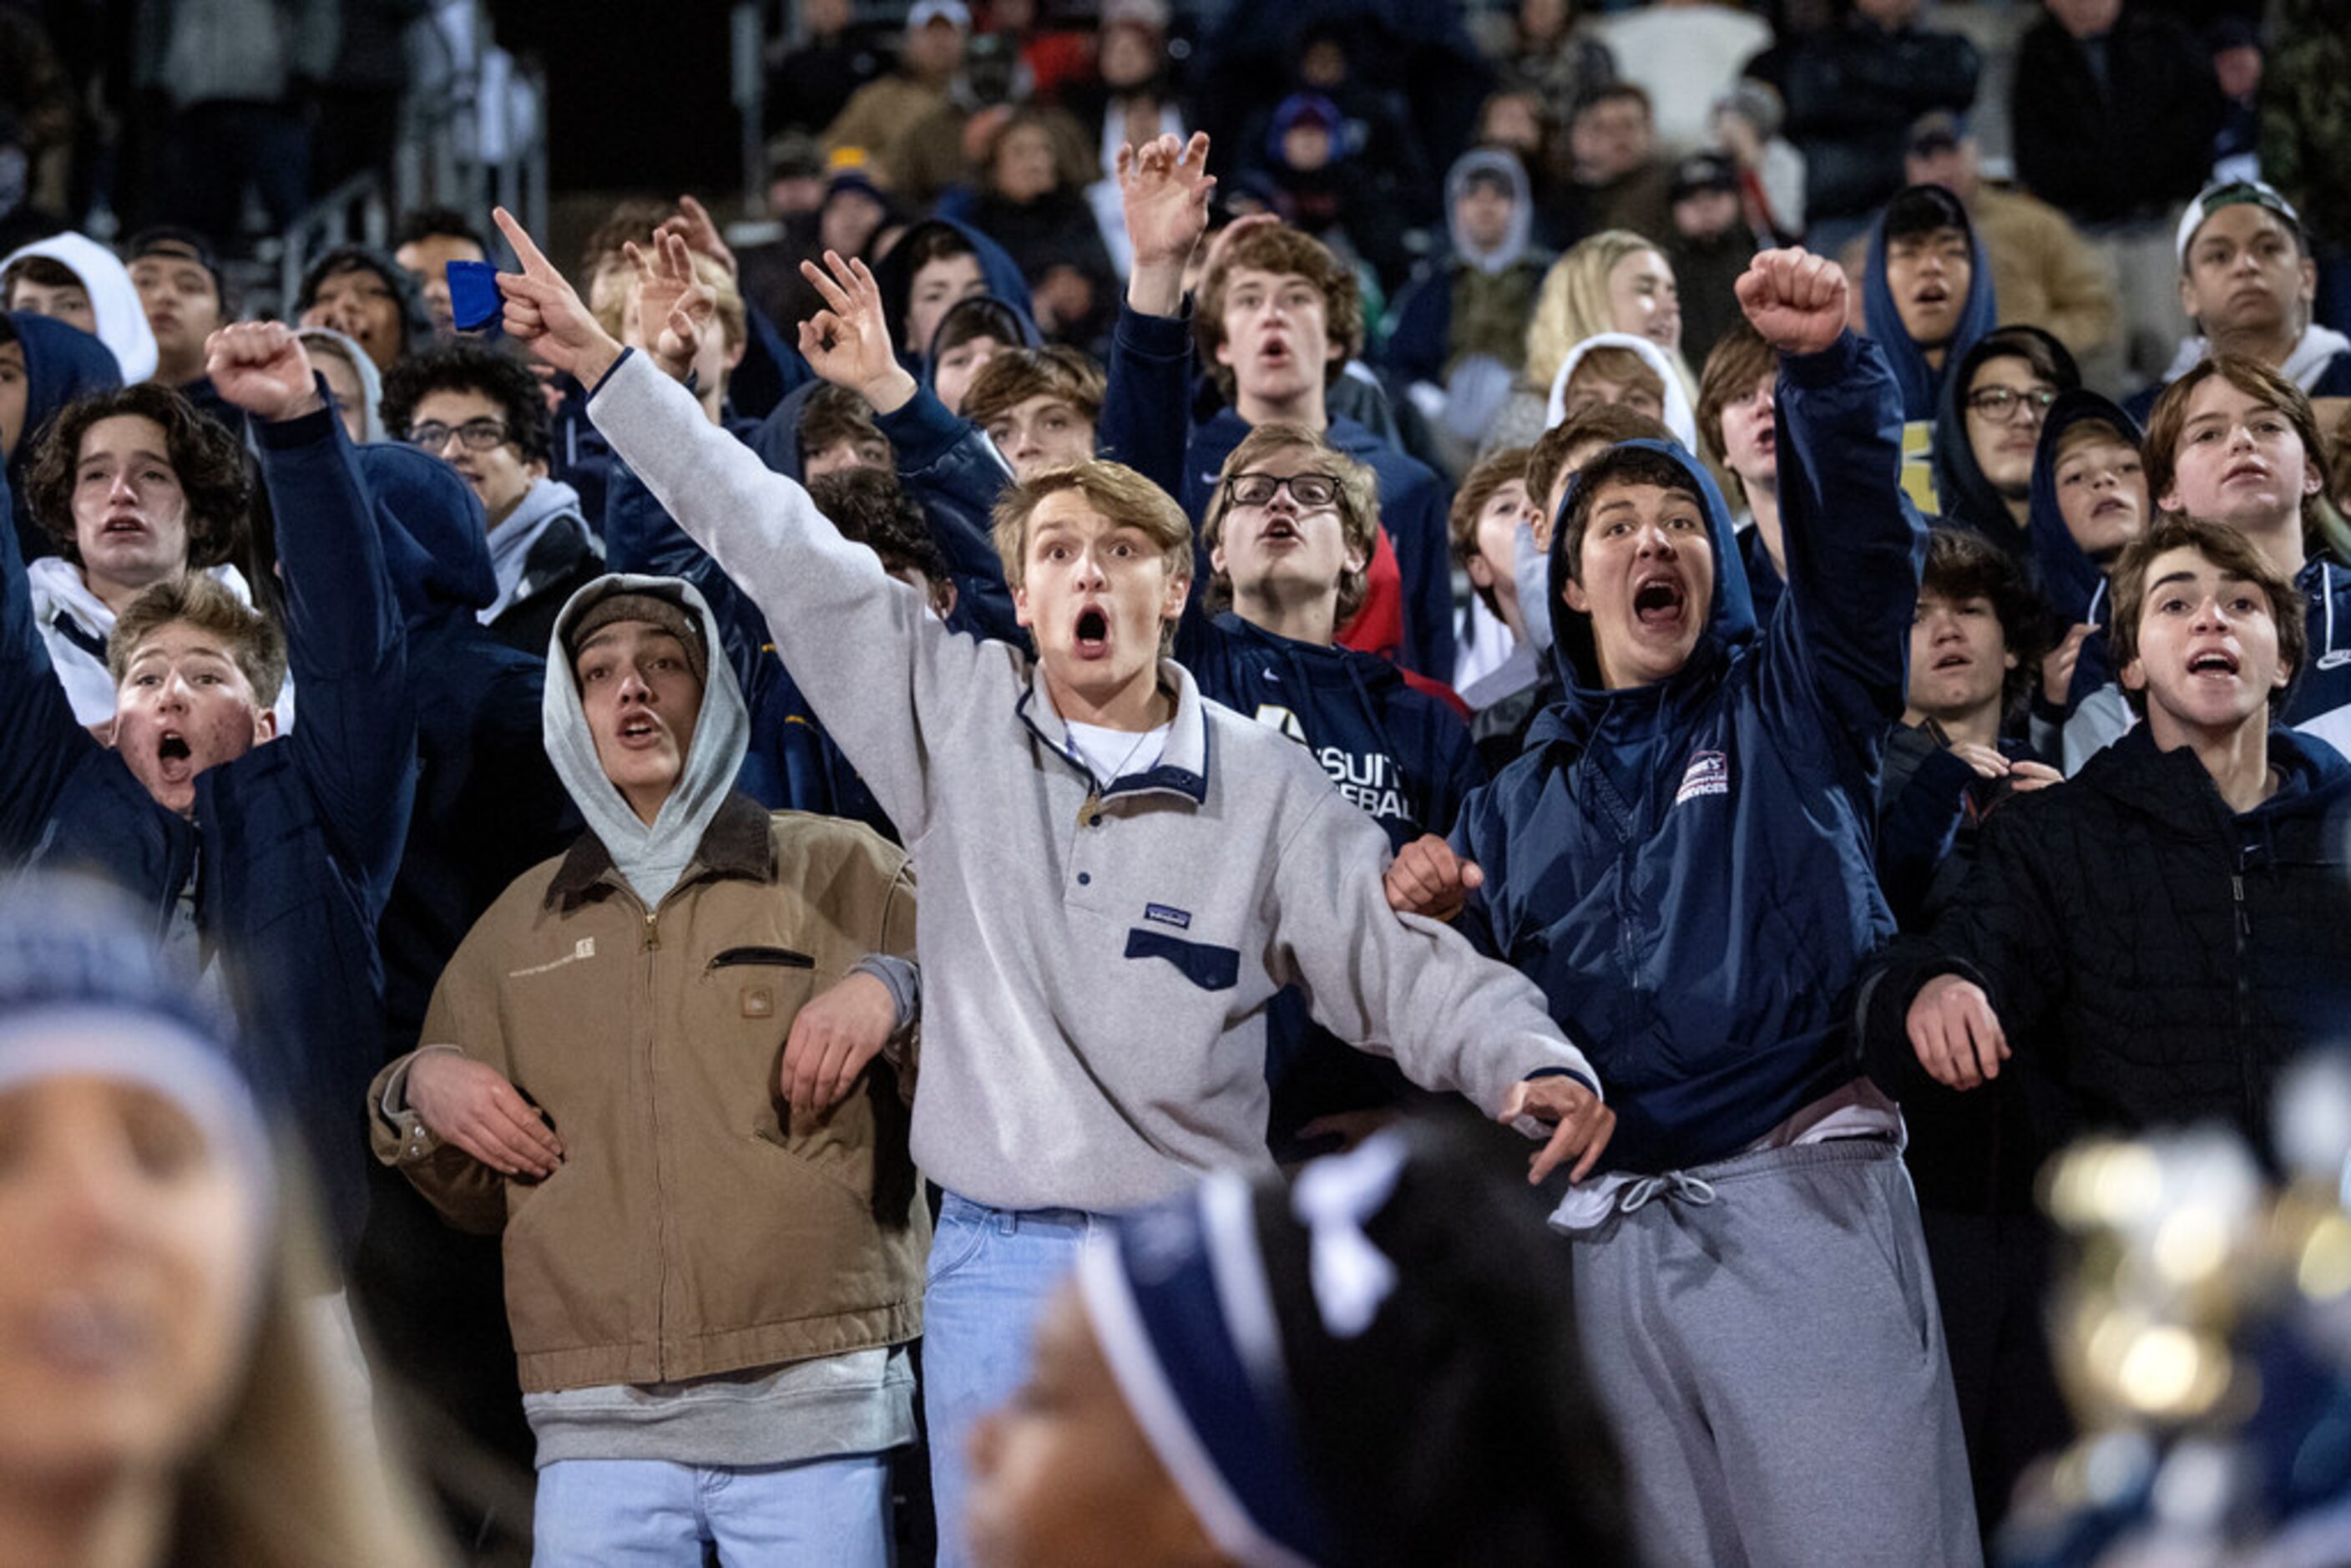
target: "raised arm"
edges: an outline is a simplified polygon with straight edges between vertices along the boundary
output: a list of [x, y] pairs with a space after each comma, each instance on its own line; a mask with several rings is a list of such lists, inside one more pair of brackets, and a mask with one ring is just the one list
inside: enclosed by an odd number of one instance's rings
[[[761, 610], [778, 651], [829, 728], [909, 842], [924, 830], [931, 761], [920, 732], [930, 715], [948, 723], [969, 707], [984, 667], [993, 659], [1009, 669], [1007, 652], [954, 635], [938, 623], [911, 588], [887, 576], [872, 550], [845, 541], [797, 483], [769, 471], [748, 448], [707, 422], [686, 392], [640, 358], [622, 363], [622, 351], [510, 214], [496, 214], [526, 270], [501, 277], [507, 330], [545, 361], [575, 374], [591, 388], [590, 415], [666, 510]], [[864, 266], [829, 256], [832, 273], [809, 269], [830, 306], [800, 328], [801, 352], [826, 379], [865, 379], [865, 367], [891, 354], [877, 290]]]
[[1182, 288], [1185, 268], [1206, 230], [1208, 201], [1217, 181], [1205, 171], [1210, 144], [1206, 133], [1196, 133], [1187, 143], [1165, 135], [1141, 147], [1122, 146], [1116, 161], [1124, 222], [1134, 260], [1113, 337], [1103, 407], [1097, 429], [1099, 452], [1138, 471], [1172, 496], [1182, 496], [1192, 366], [1189, 315]]
[[36, 622], [26, 571], [14, 527], [6, 526], [10, 496], [4, 475], [0, 475], [0, 864], [23, 860], [39, 843], [51, 813], [76, 770], [99, 747], [76, 719], [69, 700], [57, 678]]
[[1809, 686], [1855, 758], [1873, 764], [1885, 732], [1904, 713], [1908, 640], [1927, 539], [1926, 526], [1899, 487], [1901, 404], [1893, 374], [1875, 344], [1844, 329], [1847, 281], [1834, 261], [1791, 248], [1761, 253], [1737, 284], [1739, 298], [1751, 323], [1782, 354], [1777, 411], [1780, 495], [1789, 580], [1787, 601], [1764, 635], [1774, 669], [1793, 688]]
[[407, 685], [404, 624], [369, 496], [342, 423], [328, 404], [303, 347], [292, 329], [279, 323], [238, 323], [217, 330], [208, 343], [208, 371], [223, 399], [248, 413], [275, 517], [287, 605], [287, 666], [300, 693], [300, 716], [287, 738], [336, 848], [371, 888], [379, 905], [389, 894], [405, 836], [413, 784], [414, 729]]

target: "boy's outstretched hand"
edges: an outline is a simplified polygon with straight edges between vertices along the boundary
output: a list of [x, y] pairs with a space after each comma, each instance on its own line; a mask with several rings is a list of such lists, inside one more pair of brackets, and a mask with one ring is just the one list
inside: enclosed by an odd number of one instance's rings
[[1186, 142], [1171, 134], [1162, 135], [1138, 148], [1123, 144], [1116, 156], [1116, 173], [1121, 192], [1125, 229], [1134, 254], [1127, 298], [1135, 310], [1148, 315], [1175, 316], [1182, 307], [1182, 274], [1207, 225], [1208, 202], [1217, 182], [1206, 170], [1210, 141], [1205, 132], [1196, 132]]
[[623, 347], [601, 328], [574, 288], [536, 245], [518, 221], [504, 207], [496, 208], [493, 216], [523, 267], [520, 274], [499, 273], [497, 280], [504, 300], [503, 327], [506, 333], [525, 345], [542, 361], [574, 377], [583, 387], [593, 388], [622, 355]]
[[1776, 350], [1789, 355], [1819, 352], [1834, 345], [1845, 329], [1849, 284], [1843, 270], [1831, 259], [1792, 247], [1759, 252], [1736, 285], [1737, 297], [1750, 322]]
[[701, 332], [717, 308], [716, 290], [696, 279], [686, 242], [679, 234], [664, 231], [655, 236], [652, 256], [630, 241], [622, 248], [635, 273], [638, 297], [637, 327], [632, 345], [648, 353], [666, 374], [684, 382], [692, 371]]
[[813, 371], [824, 381], [860, 393], [880, 413], [892, 413], [914, 396], [917, 387], [911, 374], [897, 362], [878, 286], [865, 262], [826, 251], [823, 267], [804, 260], [799, 267], [828, 307], [799, 324], [798, 349]]
[[308, 354], [293, 329], [278, 322], [231, 323], [213, 332], [207, 340], [207, 372], [223, 400], [265, 421], [282, 421], [317, 411], [323, 406]]
[[1553, 1124], [1544, 1147], [1531, 1160], [1530, 1184], [1540, 1184], [1563, 1163], [1574, 1159], [1569, 1180], [1581, 1181], [1591, 1172], [1612, 1136], [1616, 1117], [1593, 1092], [1576, 1078], [1557, 1074], [1522, 1082], [1513, 1086], [1496, 1119], [1505, 1125], [1518, 1125], [1525, 1119]]

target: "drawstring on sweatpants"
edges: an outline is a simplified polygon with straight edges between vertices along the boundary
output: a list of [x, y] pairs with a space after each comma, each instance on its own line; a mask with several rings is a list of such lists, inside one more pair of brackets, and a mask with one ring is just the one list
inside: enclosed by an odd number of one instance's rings
[[1683, 1171], [1675, 1170], [1639, 1177], [1626, 1185], [1617, 1205], [1618, 1212], [1627, 1214], [1636, 1211], [1656, 1198], [1677, 1199], [1697, 1207], [1711, 1205], [1717, 1198], [1716, 1189], [1709, 1182]]

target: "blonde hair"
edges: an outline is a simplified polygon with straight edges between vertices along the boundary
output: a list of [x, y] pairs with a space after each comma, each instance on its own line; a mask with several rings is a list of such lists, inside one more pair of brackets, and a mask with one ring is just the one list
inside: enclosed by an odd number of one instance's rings
[[333, 1284], [295, 1145], [280, 1138], [277, 1216], [263, 1262], [256, 1329], [242, 1380], [220, 1428], [191, 1458], [182, 1478], [170, 1561], [200, 1568], [308, 1568], [320, 1563], [369, 1563], [373, 1568], [435, 1568], [446, 1556], [430, 1532], [409, 1477], [353, 1427], [334, 1396], [305, 1309]]
[[[1527, 331], [1523, 380], [1537, 390], [1549, 389], [1573, 347], [1593, 336], [1615, 329], [1607, 281], [1616, 266], [1627, 256], [1644, 250], [1663, 252], [1657, 244], [1630, 230], [1613, 229], [1589, 235], [1559, 258], [1544, 277]], [[1687, 392], [1693, 381], [1677, 350], [1661, 347]]]
[[283, 687], [288, 659], [286, 638], [270, 616], [246, 604], [218, 580], [202, 573], [193, 573], [150, 586], [119, 617], [107, 640], [106, 657], [110, 677], [118, 688], [139, 645], [166, 626], [182, 622], [217, 641], [248, 682], [259, 707], [274, 706]]
[[[1123, 465], [1099, 458], [1074, 465], [1047, 469], [1003, 491], [993, 510], [992, 535], [1008, 589], [1020, 590], [1025, 584], [1025, 559], [1029, 522], [1037, 507], [1050, 496], [1071, 490], [1079, 491], [1102, 517], [1115, 523], [1140, 528], [1160, 551], [1170, 579], [1189, 579], [1193, 573], [1194, 544], [1191, 522], [1175, 500], [1145, 476]], [[1172, 636], [1172, 625], [1163, 632], [1163, 646]]]
[[[1337, 486], [1336, 507], [1346, 542], [1359, 551], [1364, 561], [1364, 569], [1341, 571], [1335, 624], [1343, 625], [1362, 605], [1368, 590], [1368, 565], [1376, 548], [1380, 517], [1376, 476], [1373, 470], [1332, 444], [1322, 433], [1293, 423], [1271, 422], [1257, 425], [1228, 455], [1202, 527], [1202, 543], [1212, 551], [1221, 546], [1224, 522], [1232, 504], [1228, 480], [1273, 452], [1309, 451], [1323, 460]], [[1231, 584], [1228, 573], [1218, 569], [1211, 580], [1212, 602], [1219, 609], [1230, 601]]]

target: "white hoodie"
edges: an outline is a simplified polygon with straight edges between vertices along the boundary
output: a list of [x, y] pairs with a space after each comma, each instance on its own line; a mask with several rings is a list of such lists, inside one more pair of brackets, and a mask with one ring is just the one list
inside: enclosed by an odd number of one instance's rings
[[96, 334], [116, 357], [125, 386], [152, 379], [158, 366], [158, 348], [135, 287], [123, 263], [110, 249], [78, 233], [64, 233], [24, 246], [0, 260], [0, 272], [21, 258], [39, 256], [54, 260], [74, 273], [89, 294], [97, 322]]
[[1698, 452], [1694, 414], [1687, 390], [1673, 363], [1659, 346], [1649, 339], [1619, 332], [1604, 332], [1584, 339], [1569, 351], [1552, 384], [1546, 407], [1545, 429], [1557, 427], [1565, 418], [1564, 398], [1569, 380], [1583, 359], [1594, 349], [1614, 347], [1630, 350], [1641, 357], [1664, 383], [1664, 415], [1662, 423], [1687, 451]]

